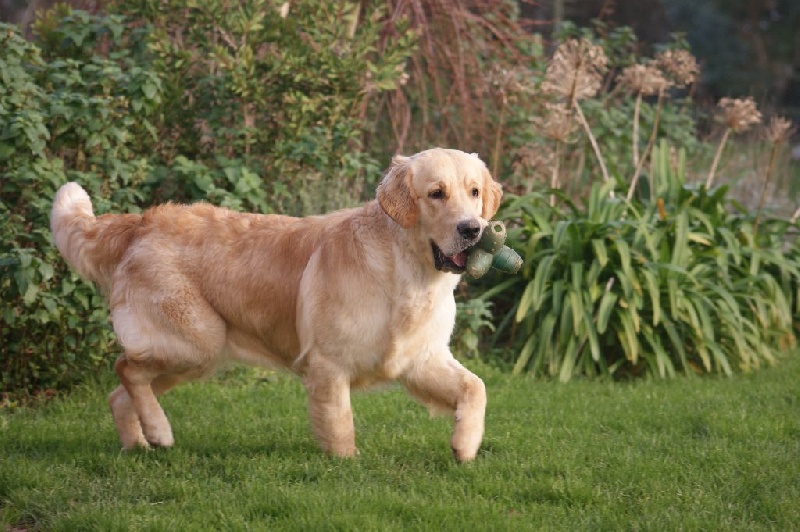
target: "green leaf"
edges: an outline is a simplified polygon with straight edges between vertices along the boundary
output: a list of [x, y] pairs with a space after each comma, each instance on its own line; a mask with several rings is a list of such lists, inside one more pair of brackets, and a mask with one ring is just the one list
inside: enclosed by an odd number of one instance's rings
[[608, 262], [608, 251], [606, 245], [602, 239], [593, 239], [591, 242], [595, 257], [596, 257], [602, 267], [605, 267]]
[[613, 291], [606, 292], [601, 300], [597, 313], [597, 332], [603, 334], [606, 332], [610, 318], [615, 310], [618, 297]]
[[[542, 260], [537, 269], [533, 281], [532, 302], [534, 311], [538, 311], [545, 300], [546, 294], [546, 287], [550, 280], [552, 266], [556, 258], [556, 255], [549, 255]], [[519, 314], [518, 315], [518, 321], [520, 321]]]

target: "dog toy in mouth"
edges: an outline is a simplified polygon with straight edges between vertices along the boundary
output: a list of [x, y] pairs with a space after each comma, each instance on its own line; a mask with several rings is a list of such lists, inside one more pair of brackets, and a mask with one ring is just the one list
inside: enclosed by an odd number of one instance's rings
[[494, 221], [489, 224], [484, 231], [480, 240], [468, 252], [466, 267], [466, 273], [475, 280], [486, 274], [492, 267], [506, 273], [517, 273], [522, 265], [523, 261], [519, 254], [504, 244], [506, 239], [506, 229], [504, 223], [500, 221]]

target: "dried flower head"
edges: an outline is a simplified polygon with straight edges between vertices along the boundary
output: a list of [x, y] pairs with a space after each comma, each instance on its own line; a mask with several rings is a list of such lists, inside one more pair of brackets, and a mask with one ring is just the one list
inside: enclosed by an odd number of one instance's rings
[[656, 67], [662, 70], [673, 82], [677, 87], [684, 87], [695, 82], [699, 73], [699, 67], [696, 58], [689, 51], [680, 49], [668, 50], [658, 54], [654, 62]]
[[[512, 169], [517, 181], [526, 181], [532, 178], [537, 181], [548, 183], [552, 176], [552, 171], [556, 158], [552, 145], [544, 145], [540, 146], [526, 146], [520, 149], [517, 153], [517, 158], [512, 164]], [[523, 189], [514, 192], [521, 194], [527, 191]]]
[[751, 126], [761, 122], [761, 115], [752, 97], [742, 99], [722, 98], [718, 105], [723, 111], [723, 118], [728, 128], [737, 133], [748, 130]]
[[607, 69], [607, 58], [601, 46], [594, 45], [586, 39], [577, 40], [573, 39], [559, 45], [546, 71], [545, 78], [542, 88], [544, 92], [557, 94], [566, 98], [569, 106], [578, 100], [593, 97], [602, 86], [603, 76]]
[[575, 139], [570, 138], [577, 128], [578, 124], [574, 118], [574, 112], [563, 103], [555, 104], [548, 103], [546, 106], [547, 111], [543, 117], [534, 118], [534, 122], [541, 131], [544, 136], [555, 141], [568, 143]]
[[624, 68], [621, 73], [617, 78], [619, 83], [633, 92], [647, 96], [656, 94], [670, 86], [670, 81], [665, 78], [659, 69], [651, 65], [646, 65], [636, 64]]
[[522, 67], [515, 67], [503, 66], [495, 64], [487, 72], [485, 76], [486, 81], [494, 87], [498, 92], [511, 94], [526, 93], [533, 93], [533, 88], [527, 80], [531, 79], [530, 72]]
[[772, 117], [768, 125], [765, 129], [764, 135], [767, 140], [773, 143], [778, 144], [787, 140], [792, 135], [794, 131], [791, 120], [781, 117]]

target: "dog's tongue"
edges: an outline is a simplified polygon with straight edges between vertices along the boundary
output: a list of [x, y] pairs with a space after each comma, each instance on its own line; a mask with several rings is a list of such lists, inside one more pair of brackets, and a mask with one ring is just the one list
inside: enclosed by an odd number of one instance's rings
[[462, 268], [465, 266], [467, 260], [467, 256], [466, 252], [461, 252], [449, 258], [456, 266]]

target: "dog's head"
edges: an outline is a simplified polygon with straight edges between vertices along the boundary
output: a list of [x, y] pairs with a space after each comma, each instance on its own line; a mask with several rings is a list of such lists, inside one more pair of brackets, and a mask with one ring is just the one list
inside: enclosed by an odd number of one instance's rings
[[463, 274], [466, 264], [466, 249], [478, 242], [484, 228], [497, 211], [502, 194], [501, 186], [493, 180], [485, 165], [476, 154], [469, 154], [456, 150], [436, 148], [408, 157], [396, 156], [377, 190], [377, 198], [381, 207], [397, 224], [406, 229], [416, 229], [429, 241], [432, 263], [437, 270]]

